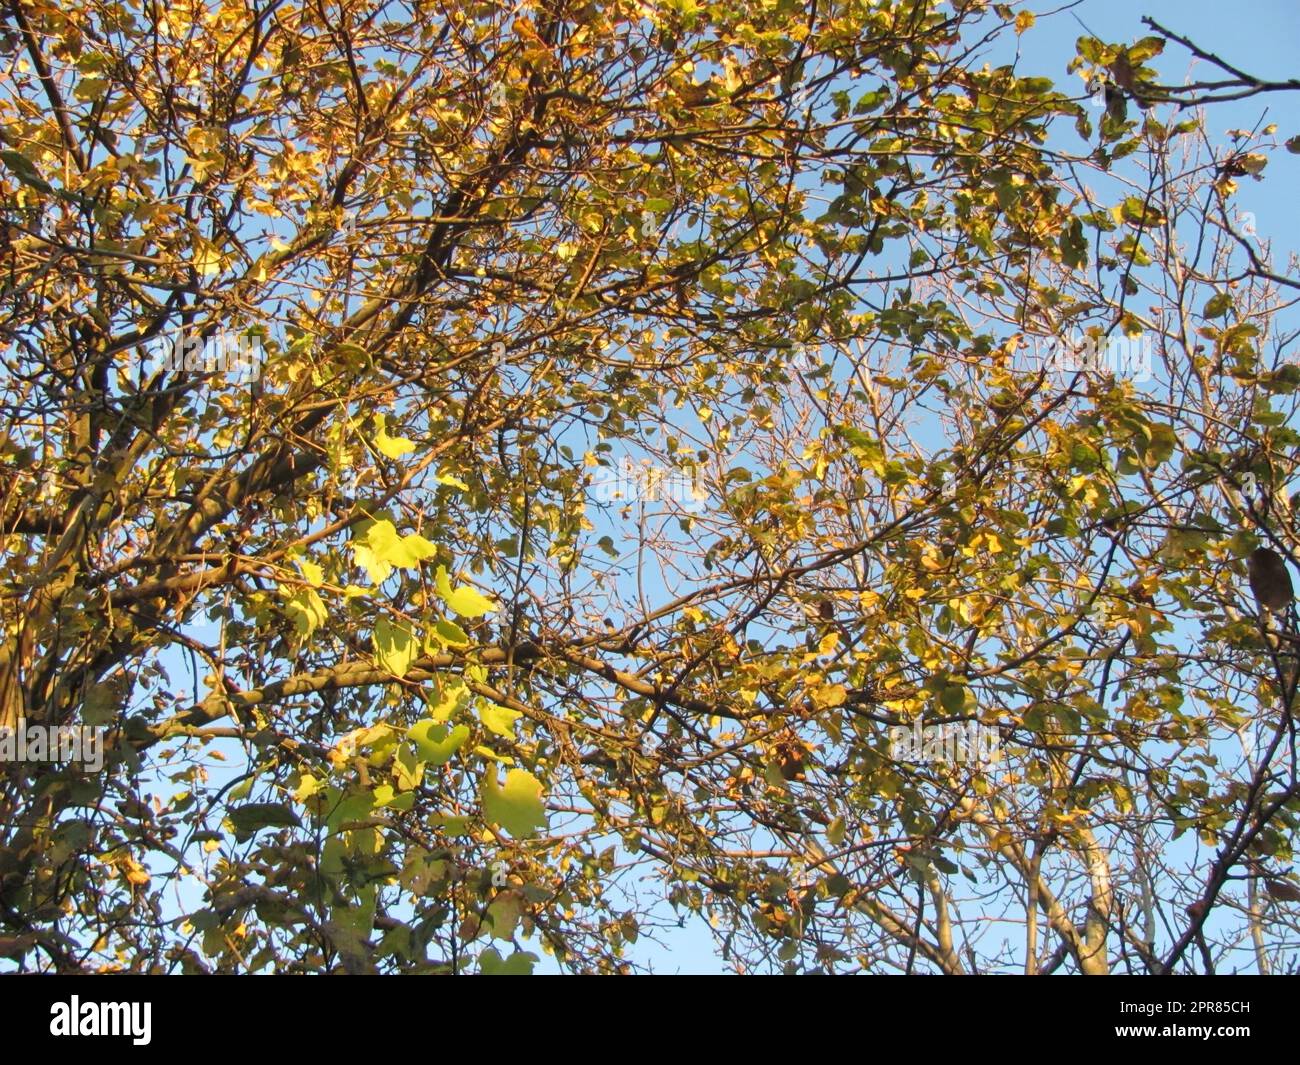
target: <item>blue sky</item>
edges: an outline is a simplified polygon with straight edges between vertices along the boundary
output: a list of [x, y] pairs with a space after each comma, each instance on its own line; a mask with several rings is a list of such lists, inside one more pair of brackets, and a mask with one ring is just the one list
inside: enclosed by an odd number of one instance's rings
[[[1035, 26], [1020, 38], [1021, 70], [1066, 83], [1065, 67], [1074, 54], [1075, 39], [1086, 34], [1074, 15], [1104, 41], [1130, 41], [1153, 34], [1141, 21], [1145, 15], [1248, 73], [1263, 79], [1281, 80], [1300, 76], [1300, 4], [1294, 0], [1242, 0], [1229, 4], [1196, 0], [1086, 0], [1050, 16], [1042, 12], [1057, 10], [1055, 5], [1025, 5], [1041, 16]], [[1262, 182], [1242, 180], [1236, 198], [1240, 210], [1254, 212], [1258, 231], [1274, 240], [1274, 263], [1281, 263], [1300, 246], [1300, 219], [1295, 206], [1296, 189], [1300, 188], [1300, 156], [1282, 152], [1273, 155]], [[1300, 93], [1277, 92], [1209, 107], [1207, 132], [1213, 142], [1223, 144], [1225, 131], [1276, 122], [1283, 139], [1300, 133]], [[1151, 63], [1169, 83], [1181, 83], [1189, 73], [1197, 80], [1218, 80], [1227, 76], [1192, 57], [1182, 46], [1170, 41], [1163, 54]], [[1008, 62], [1010, 51], [991, 52], [990, 63]], [[998, 44], [1015, 46], [1009, 36]]]

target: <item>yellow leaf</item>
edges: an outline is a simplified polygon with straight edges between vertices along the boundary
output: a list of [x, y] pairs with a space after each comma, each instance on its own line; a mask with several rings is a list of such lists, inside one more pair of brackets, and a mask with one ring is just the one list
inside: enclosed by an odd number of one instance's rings
[[820, 686], [810, 691], [810, 697], [814, 705], [819, 709], [842, 705], [847, 699], [847, 691], [843, 684], [833, 684], [835, 685]]
[[192, 264], [201, 276], [207, 277], [220, 273], [223, 265], [222, 257], [217, 247], [209, 241], [197, 235], [194, 239], [194, 252], [192, 260]]
[[446, 474], [439, 473], [437, 477], [438, 483], [458, 488], [465, 491], [469, 490], [469, 485], [462, 480], [454, 476]]
[[287, 588], [282, 588], [280, 593], [286, 597], [285, 612], [295, 624], [296, 631], [299, 637], [308, 637], [322, 624], [328, 620], [328, 613], [322, 600], [313, 588], [299, 588], [290, 593]]
[[386, 415], [377, 413], [374, 418], [376, 427], [375, 444], [382, 454], [391, 459], [396, 459], [414, 450], [416, 446], [414, 442], [407, 438], [389, 436], [385, 428]]

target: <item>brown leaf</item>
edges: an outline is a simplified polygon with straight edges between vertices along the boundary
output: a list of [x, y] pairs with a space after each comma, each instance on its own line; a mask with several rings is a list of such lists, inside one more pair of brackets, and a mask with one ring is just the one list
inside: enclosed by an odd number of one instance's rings
[[1300, 887], [1282, 879], [1267, 879], [1265, 885], [1265, 889], [1270, 898], [1283, 902], [1300, 902]]

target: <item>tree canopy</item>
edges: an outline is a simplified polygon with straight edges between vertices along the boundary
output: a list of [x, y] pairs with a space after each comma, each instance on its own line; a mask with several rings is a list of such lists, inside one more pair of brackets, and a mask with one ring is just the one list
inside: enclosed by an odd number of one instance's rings
[[[1297, 956], [1295, 647], [1280, 619], [1256, 612], [1245, 560], [1260, 545], [1297, 558], [1294, 339], [1285, 326], [1297, 283], [1236, 200], [1300, 130], [1212, 131], [1214, 107], [1297, 87], [1253, 77], [1162, 25], [1123, 44], [1083, 35], [1057, 81], [991, 59], [1039, 31], [1031, 12], [976, 0], [604, 0], [527, 3], [16, 0], [1, 15], [0, 162], [0, 724], [103, 727], [104, 767], [31, 761], [0, 764], [0, 956], [29, 971], [627, 972], [680, 921], [710, 931], [720, 963], [745, 972], [1140, 972], [1295, 968]], [[905, 757], [896, 735], [944, 725], [985, 730], [994, 758]], [[1159, 64], [1174, 52], [1209, 75], [1177, 85]], [[1123, 360], [1061, 361], [1081, 349]]]

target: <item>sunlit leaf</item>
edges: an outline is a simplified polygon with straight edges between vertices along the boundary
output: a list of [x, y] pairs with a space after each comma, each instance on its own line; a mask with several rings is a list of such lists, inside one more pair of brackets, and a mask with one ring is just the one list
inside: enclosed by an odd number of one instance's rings
[[386, 418], [384, 414], [376, 414], [374, 418], [375, 426], [375, 433], [374, 442], [379, 451], [390, 459], [397, 459], [415, 450], [415, 443], [407, 438], [390, 436], [386, 429]]
[[543, 791], [541, 783], [526, 770], [512, 769], [507, 771], [504, 786], [498, 780], [496, 768], [489, 768], [483, 779], [482, 788], [483, 813], [486, 819], [499, 825], [518, 839], [531, 835], [546, 824], [545, 812], [542, 799]]
[[463, 746], [470, 736], [470, 729], [463, 724], [451, 728], [432, 719], [426, 719], [418, 722], [409, 729], [407, 734], [418, 752], [420, 759], [435, 767], [445, 764]]
[[380, 666], [398, 677], [404, 677], [419, 653], [419, 642], [409, 626], [403, 623], [393, 623], [382, 617], [376, 620], [373, 636], [373, 642], [377, 661]]

